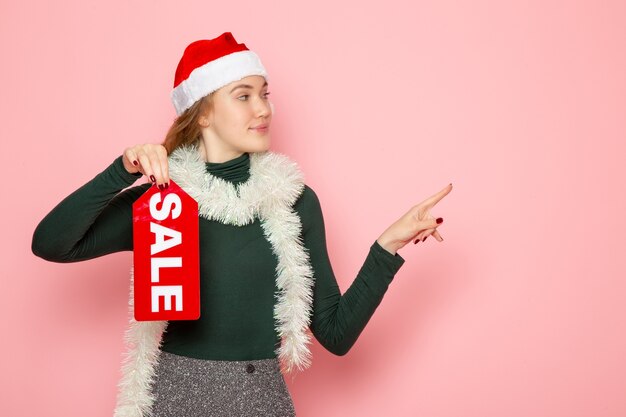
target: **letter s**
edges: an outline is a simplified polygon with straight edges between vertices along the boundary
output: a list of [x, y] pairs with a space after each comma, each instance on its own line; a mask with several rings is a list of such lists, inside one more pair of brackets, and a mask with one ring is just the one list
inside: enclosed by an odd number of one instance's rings
[[[167, 218], [171, 210], [172, 212], [172, 219], [179, 217], [182, 211], [182, 202], [180, 198], [177, 194], [171, 193], [167, 194], [163, 202], [162, 207], [159, 211], [156, 207], [156, 205], [161, 202], [160, 193], [155, 193], [150, 199], [149, 206], [150, 204], [150, 213], [153, 218], [157, 220], [161, 221]], [[172, 205], [174, 208], [172, 209]]]

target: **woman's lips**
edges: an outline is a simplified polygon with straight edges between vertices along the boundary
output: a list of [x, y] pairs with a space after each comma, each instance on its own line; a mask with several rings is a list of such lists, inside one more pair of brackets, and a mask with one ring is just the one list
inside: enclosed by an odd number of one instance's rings
[[265, 124], [266, 125], [259, 125], [258, 127], [252, 128], [250, 129], [259, 133], [266, 133], [269, 129], [269, 125]]

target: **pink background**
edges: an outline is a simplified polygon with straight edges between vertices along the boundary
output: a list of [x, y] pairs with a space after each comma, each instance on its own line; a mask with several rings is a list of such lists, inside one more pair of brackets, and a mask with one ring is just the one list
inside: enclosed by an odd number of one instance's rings
[[110, 416], [113, 410], [127, 318], [128, 269], [132, 254], [127, 252], [75, 264], [54, 264], [35, 257], [30, 250], [32, 232], [44, 215], [66, 196], [107, 167], [128, 145], [161, 141], [175, 114], [169, 98], [175, 67], [185, 46], [192, 40], [215, 37], [227, 30], [260, 55], [270, 75], [270, 90], [276, 107], [271, 148], [297, 160], [320, 199], [326, 220], [330, 256], [342, 291], [349, 287], [375, 238], [412, 206], [452, 182], [455, 188], [432, 212], [444, 218], [441, 244], [434, 239], [399, 250], [406, 261], [378, 310], [352, 350], [344, 357], [335, 357], [315, 342], [313, 368], [288, 382], [299, 417], [316, 416], [626, 416], [626, 288], [624, 164], [626, 125], [626, 3], [618, 1], [489, 1], [385, 2], [369, 5], [361, 1], [271, 2], [217, 2], [115, 1], [1, 1], [0, 10], [2, 181], [2, 276], [0, 368], [1, 416]]

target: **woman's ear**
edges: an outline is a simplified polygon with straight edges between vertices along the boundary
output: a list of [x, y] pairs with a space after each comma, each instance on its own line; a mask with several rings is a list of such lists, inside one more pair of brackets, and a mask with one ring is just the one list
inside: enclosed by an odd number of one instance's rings
[[202, 117], [200, 117], [199, 122], [200, 126], [204, 128], [208, 127], [210, 124], [208, 117], [204, 116]]
[[203, 128], [207, 128], [211, 122], [211, 115], [212, 111], [209, 104], [207, 100], [208, 100], [206, 96], [201, 99], [202, 101], [200, 106], [198, 121], [199, 125]]

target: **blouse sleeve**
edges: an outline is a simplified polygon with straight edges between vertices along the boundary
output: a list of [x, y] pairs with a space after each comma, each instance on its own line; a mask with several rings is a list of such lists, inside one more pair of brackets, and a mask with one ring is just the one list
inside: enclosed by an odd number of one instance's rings
[[354, 281], [343, 295], [340, 291], [327, 252], [324, 221], [319, 199], [310, 187], [306, 186], [303, 194], [294, 206], [302, 219], [302, 236], [305, 247], [309, 254], [315, 282], [314, 287], [312, 315], [310, 329], [317, 340], [329, 351], [337, 355], [345, 355], [356, 341], [381, 301], [393, 278], [405, 261], [398, 253], [394, 255], [387, 251], [375, 240], [371, 246], [363, 264]]
[[129, 251], [133, 249], [132, 226], [132, 204], [152, 185], [149, 183], [136, 186], [120, 192], [124, 188], [133, 184], [143, 174], [139, 173], [132, 174], [125, 170], [121, 154], [112, 164], [84, 185], [65, 198], [43, 218], [34, 231], [32, 241], [32, 250], [35, 255], [49, 261], [64, 263], [81, 261], [120, 251]]

